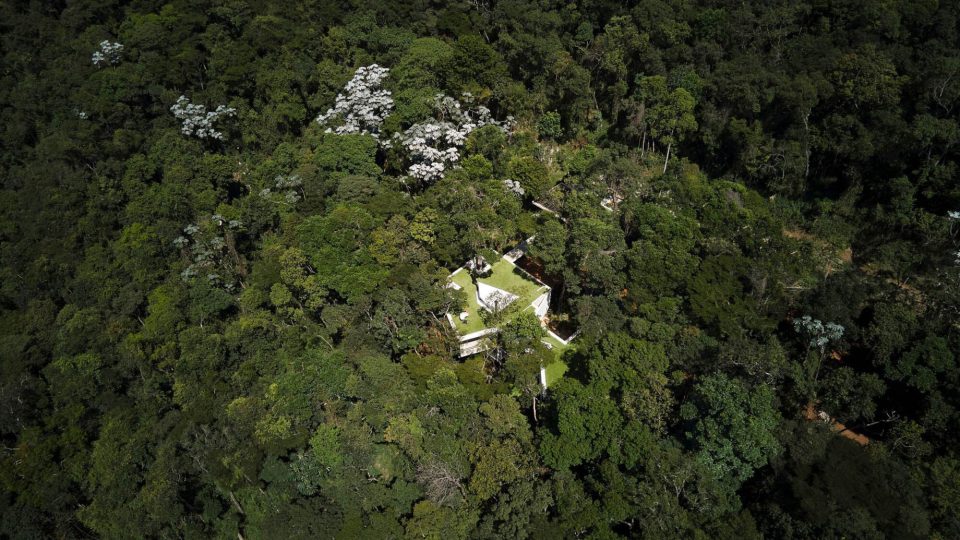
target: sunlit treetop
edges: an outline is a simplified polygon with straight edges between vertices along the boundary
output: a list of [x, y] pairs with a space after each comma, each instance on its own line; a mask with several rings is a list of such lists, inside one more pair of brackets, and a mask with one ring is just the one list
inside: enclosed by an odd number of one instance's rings
[[393, 109], [394, 102], [389, 91], [382, 88], [383, 82], [389, 73], [389, 69], [375, 64], [358, 69], [351, 80], [345, 86], [343, 92], [337, 95], [334, 106], [317, 117], [316, 121], [322, 125], [328, 125], [327, 132], [341, 134], [368, 134], [377, 136], [384, 121]]
[[117, 42], [111, 42], [108, 40], [102, 40], [99, 45], [99, 49], [94, 52], [91, 57], [91, 61], [95, 66], [100, 67], [107, 65], [113, 65], [118, 64], [121, 60], [124, 46]]
[[181, 95], [171, 109], [176, 118], [181, 121], [181, 133], [187, 136], [194, 136], [201, 139], [208, 139], [223, 140], [224, 136], [222, 132], [215, 129], [213, 124], [222, 118], [232, 116], [236, 113], [235, 109], [221, 104], [214, 111], [208, 111], [204, 105], [194, 104], [185, 96]]
[[838, 341], [843, 335], [845, 330], [843, 326], [832, 322], [825, 323], [808, 315], [793, 320], [794, 329], [799, 333], [803, 333], [809, 336], [808, 346], [823, 349], [830, 341]]
[[[435, 118], [415, 124], [402, 133], [394, 134], [394, 141], [405, 149], [411, 162], [407, 172], [411, 178], [421, 183], [432, 183], [442, 178], [446, 170], [456, 166], [460, 158], [460, 150], [470, 133], [479, 128], [489, 125], [494, 125], [507, 133], [514, 120], [510, 117], [503, 121], [498, 121], [493, 118], [489, 109], [481, 105], [470, 108], [463, 106], [460, 101], [443, 94], [436, 94], [434, 105]], [[469, 104], [473, 98], [469, 93], [464, 93], [464, 100]]]

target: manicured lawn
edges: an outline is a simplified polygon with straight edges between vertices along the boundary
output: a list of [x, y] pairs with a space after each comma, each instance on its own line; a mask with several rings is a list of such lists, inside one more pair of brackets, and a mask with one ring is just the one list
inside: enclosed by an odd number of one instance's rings
[[501, 259], [492, 265], [491, 275], [477, 280], [517, 296], [516, 302], [525, 307], [532, 303], [548, 287], [540, 285], [528, 277], [512, 263], [504, 259]]
[[[515, 294], [518, 298], [515, 302], [527, 309], [532, 302], [547, 289], [529, 278], [512, 263], [502, 259], [493, 265], [491, 274], [479, 281], [510, 293]], [[463, 336], [486, 328], [480, 314], [482, 309], [478, 304], [476, 287], [467, 269], [460, 269], [450, 277], [451, 281], [463, 289], [467, 297], [467, 305], [465, 310], [468, 314], [466, 323], [460, 321], [457, 313], [451, 313], [458, 332]]]
[[572, 345], [565, 345], [552, 336], [548, 334], [541, 341], [551, 344], [555, 360], [551, 363], [545, 366], [546, 374], [546, 383], [548, 387], [560, 379], [569, 367], [561, 360], [564, 351], [572, 347]]
[[[493, 265], [489, 276], [477, 280], [517, 296], [516, 304], [532, 310], [530, 305], [537, 297], [547, 291], [548, 287], [537, 283], [509, 261], [502, 259]], [[450, 276], [450, 281], [460, 287], [466, 295], [467, 303], [465, 310], [468, 314], [466, 323], [460, 321], [457, 313], [451, 313], [456, 329], [463, 336], [487, 328], [480, 315], [482, 310], [477, 300], [477, 289], [467, 269], [461, 269]], [[551, 346], [554, 360], [545, 366], [547, 387], [557, 382], [567, 370], [567, 366], [561, 359], [563, 352], [571, 347], [548, 334], [542, 340]]]
[[465, 311], [469, 314], [466, 323], [460, 321], [458, 317], [459, 313], [451, 313], [458, 332], [462, 335], [469, 334], [484, 329], [485, 325], [480, 315], [480, 307], [477, 300], [477, 289], [471, 279], [469, 272], [464, 269], [462, 269], [451, 276], [451, 281], [461, 287], [465, 292], [467, 299], [467, 305]]
[[565, 350], [571, 346], [569, 345], [565, 345], [559, 341], [549, 334], [546, 334], [541, 341], [547, 342], [551, 346], [553, 351], [557, 353], [558, 357]]
[[558, 381], [568, 369], [566, 364], [559, 359], [554, 362], [546, 366], [545, 365], [546, 375], [546, 384], [548, 388]]

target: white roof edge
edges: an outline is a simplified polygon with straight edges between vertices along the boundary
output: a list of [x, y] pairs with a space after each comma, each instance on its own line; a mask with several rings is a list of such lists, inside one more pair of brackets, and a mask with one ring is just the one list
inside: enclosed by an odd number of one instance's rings
[[491, 334], [499, 332], [499, 328], [487, 328], [482, 330], [470, 333], [463, 336], [460, 339], [461, 342], [468, 341]]

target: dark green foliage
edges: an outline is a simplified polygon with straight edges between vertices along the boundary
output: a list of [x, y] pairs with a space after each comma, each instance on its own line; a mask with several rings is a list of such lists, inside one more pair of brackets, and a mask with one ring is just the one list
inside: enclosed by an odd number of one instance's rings
[[[0, 538], [954, 538], [960, 536], [960, 370], [960, 181], [960, 65], [957, 2], [456, 1], [450, 2], [255, 2], [0, 2], [0, 534]], [[448, 322], [467, 298], [446, 287], [449, 273], [480, 253], [491, 260], [531, 237], [526, 267], [552, 287], [549, 320], [555, 332], [580, 331], [562, 352], [535, 315], [517, 308], [479, 354], [460, 359], [458, 337]], [[410, 159], [390, 136], [430, 117], [440, 92], [509, 123], [473, 130], [441, 180], [415, 187], [401, 177]], [[393, 109], [377, 137], [328, 133], [313, 121], [330, 106], [359, 66], [387, 66]], [[216, 123], [222, 139], [185, 136], [170, 108], [182, 94], [196, 104], [237, 110]], [[843, 333], [818, 344], [802, 322], [839, 324]], [[92, 62], [103, 40], [124, 45], [115, 62]], [[544, 392], [539, 374], [560, 359], [568, 370]]]
[[751, 390], [742, 383], [722, 375], [708, 376], [697, 383], [690, 401], [681, 407], [680, 412], [683, 419], [691, 424], [686, 436], [689, 443], [693, 445], [699, 456], [714, 471], [716, 478], [727, 478], [735, 484], [745, 481], [759, 468], [766, 464], [780, 449], [774, 433], [779, 423], [779, 415], [774, 407], [773, 396], [769, 387], [763, 385]]
[[562, 134], [562, 128], [560, 116], [556, 111], [551, 111], [544, 114], [538, 121], [537, 126], [537, 130], [541, 138], [555, 140], [560, 138]]
[[528, 193], [535, 199], [542, 197], [545, 192], [553, 186], [550, 184], [549, 173], [545, 166], [534, 158], [525, 156], [513, 158], [507, 165], [507, 175], [512, 179], [520, 183], [524, 190]]
[[774, 468], [778, 486], [771, 501], [763, 504], [775, 507], [779, 522], [768, 530], [770, 534], [788, 534], [789, 530], [822, 536], [845, 535], [867, 537], [895, 536], [905, 538], [926, 537], [930, 530], [930, 524], [917, 479], [907, 469], [880, 449], [864, 450], [851, 441], [830, 436], [828, 432], [809, 429], [799, 424], [786, 432], [789, 459], [779, 459]]

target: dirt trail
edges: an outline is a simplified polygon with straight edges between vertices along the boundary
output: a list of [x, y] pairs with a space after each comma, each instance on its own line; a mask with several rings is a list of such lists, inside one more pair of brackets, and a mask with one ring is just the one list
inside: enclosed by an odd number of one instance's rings
[[833, 429], [838, 435], [851, 440], [862, 446], [865, 446], [870, 443], [870, 439], [864, 435], [855, 432], [849, 429], [843, 424], [835, 420], [823, 411], [816, 411], [812, 402], [807, 405], [804, 415], [805, 419], [809, 421], [819, 421], [829, 423]]

